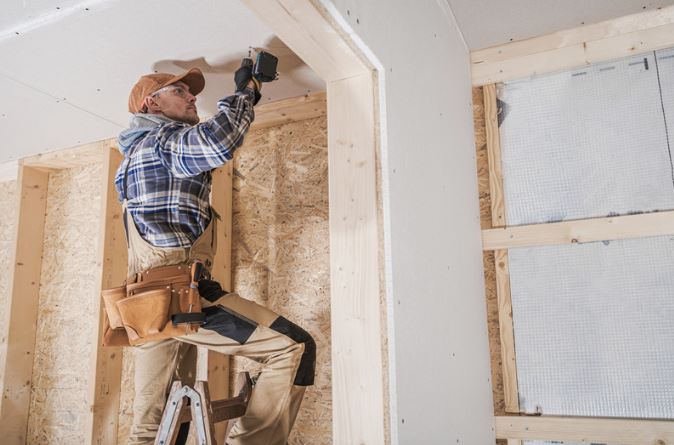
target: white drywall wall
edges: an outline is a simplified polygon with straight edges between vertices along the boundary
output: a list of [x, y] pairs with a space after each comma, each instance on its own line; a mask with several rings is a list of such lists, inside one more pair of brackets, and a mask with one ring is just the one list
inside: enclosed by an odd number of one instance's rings
[[332, 4], [384, 66], [385, 92], [386, 140], [383, 169], [388, 252], [390, 259], [388, 298], [393, 300], [392, 378], [393, 442], [400, 444], [426, 444], [453, 443], [479, 445], [494, 443], [493, 416], [479, 220], [475, 151], [473, 134], [469, 56], [461, 35], [444, 0], [407, 1], [403, 0], [333, 0]]
[[571, 28], [587, 24], [595, 23], [674, 4], [674, 0], [559, 0], [447, 0], [455, 13], [460, 28], [464, 34], [469, 48], [474, 50]]

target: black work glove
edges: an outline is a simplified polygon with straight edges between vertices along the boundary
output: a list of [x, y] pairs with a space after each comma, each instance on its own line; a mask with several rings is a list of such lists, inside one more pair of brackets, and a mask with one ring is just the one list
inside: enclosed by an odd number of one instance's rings
[[248, 82], [252, 80], [253, 65], [251, 59], [243, 59], [241, 67], [236, 70], [234, 77], [236, 88], [236, 92], [242, 92], [247, 86]]
[[251, 59], [243, 58], [241, 66], [235, 73], [234, 79], [236, 86], [236, 92], [243, 92], [246, 88], [251, 79], [255, 85], [254, 90], [254, 98], [253, 102], [255, 106], [261, 100], [260, 86], [260, 82], [256, 79], [253, 78], [253, 65]]

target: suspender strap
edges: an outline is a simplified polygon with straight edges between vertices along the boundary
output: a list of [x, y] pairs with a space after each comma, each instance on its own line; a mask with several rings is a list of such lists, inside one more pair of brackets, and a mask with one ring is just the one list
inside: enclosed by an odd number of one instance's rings
[[127, 214], [128, 210], [126, 204], [126, 200], [124, 200], [123, 207], [123, 221], [124, 227], [127, 243], [127, 249], [130, 247], [129, 232], [127, 217]]
[[127, 184], [128, 172], [132, 157], [135, 153], [137, 149], [140, 144], [136, 144], [129, 153], [126, 157], [126, 164], [123, 175], [121, 195], [123, 201], [127, 201]]
[[130, 245], [129, 232], [127, 217], [128, 208], [127, 207], [127, 183], [128, 173], [129, 167], [131, 163], [131, 159], [140, 144], [136, 144], [125, 158], [126, 164], [124, 171], [122, 182], [121, 195], [123, 202], [123, 220], [127, 243], [127, 249]]

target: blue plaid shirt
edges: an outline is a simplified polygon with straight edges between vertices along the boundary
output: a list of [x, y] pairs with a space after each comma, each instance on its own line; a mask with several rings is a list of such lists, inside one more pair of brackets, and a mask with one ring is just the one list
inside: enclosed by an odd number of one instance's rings
[[[132, 117], [130, 128], [121, 133], [119, 139], [120, 151], [126, 156], [116, 173], [115, 186], [121, 201], [127, 200], [127, 210], [131, 215], [141, 236], [152, 245], [160, 247], [190, 247], [209, 224], [211, 216], [209, 198], [211, 186], [211, 171], [231, 160], [235, 149], [243, 143], [243, 138], [254, 118], [253, 91], [248, 89], [244, 92], [227, 97], [218, 102], [218, 112], [210, 119], [194, 126], [154, 114], [136, 114]], [[124, 183], [126, 171], [126, 188]]]

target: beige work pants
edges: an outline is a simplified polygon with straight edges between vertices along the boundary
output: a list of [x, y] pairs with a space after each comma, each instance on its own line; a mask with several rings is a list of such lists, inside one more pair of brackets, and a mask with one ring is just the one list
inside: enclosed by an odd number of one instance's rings
[[[315, 360], [315, 344], [310, 335], [296, 325], [263, 306], [230, 293], [211, 303], [202, 298], [207, 321], [196, 333], [134, 347], [135, 375], [135, 396], [133, 406], [133, 423], [128, 445], [146, 445], [154, 442], [174, 373], [187, 344], [201, 346], [224, 354], [244, 356], [265, 364], [253, 388], [246, 414], [236, 421], [227, 440], [228, 445], [285, 445], [297, 415], [306, 386], [313, 384]], [[129, 247], [129, 273], [133, 274], [143, 269], [185, 262], [209, 246], [214, 250], [214, 243], [211, 238], [214, 228], [209, 227], [190, 249], [162, 249], [154, 247], [142, 239], [130, 216], [127, 220]]]

